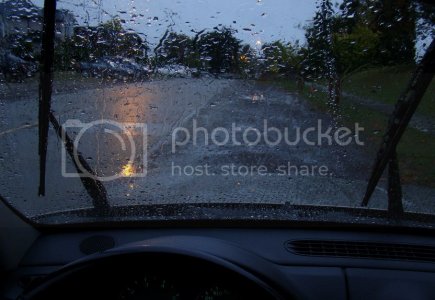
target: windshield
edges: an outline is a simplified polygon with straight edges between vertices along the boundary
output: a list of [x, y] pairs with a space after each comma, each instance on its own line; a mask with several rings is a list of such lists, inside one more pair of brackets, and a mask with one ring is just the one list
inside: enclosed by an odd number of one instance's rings
[[286, 220], [303, 215], [314, 221], [323, 215], [309, 212], [317, 208], [333, 213], [333, 222], [359, 222], [354, 210], [378, 213], [386, 223], [408, 219], [410, 215], [435, 215], [435, 85], [433, 81], [433, 47], [435, 8], [424, 1], [354, 0], [275, 0], [214, 1], [208, 0], [169, 1], [73, 0], [44, 1], [51, 6], [46, 8], [42, 0], [1, 0], [0, 5], [0, 197], [35, 223], [50, 224], [147, 220], [242, 219]]

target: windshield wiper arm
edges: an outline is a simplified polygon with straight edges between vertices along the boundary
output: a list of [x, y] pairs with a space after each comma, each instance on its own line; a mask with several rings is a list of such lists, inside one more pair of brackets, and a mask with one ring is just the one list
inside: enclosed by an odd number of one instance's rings
[[45, 186], [46, 164], [49, 123], [49, 115], [51, 108], [52, 84], [52, 72], [54, 52], [55, 24], [56, 0], [44, 0], [44, 9], [43, 30], [41, 56], [40, 76], [39, 93], [39, 143], [38, 150], [39, 156], [40, 178], [38, 193], [40, 197], [45, 195]]
[[[51, 111], [52, 83], [53, 71], [52, 73], [54, 52], [55, 26], [56, 4], [56, 0], [44, 0], [44, 7], [43, 34], [42, 44], [41, 59], [39, 92], [39, 144], [40, 170], [39, 196], [45, 196], [46, 174], [46, 163], [49, 125], [51, 122], [60, 138], [64, 137], [64, 145], [71, 158], [78, 173], [80, 169], [73, 156], [74, 152], [78, 154], [79, 162], [84, 169], [91, 174], [95, 175], [93, 171], [79, 152], [75, 151], [74, 144], [57, 120]], [[93, 201], [93, 206], [99, 213], [103, 214], [107, 212], [110, 208], [105, 187], [99, 180], [88, 177], [80, 177], [82, 183]]]
[[[51, 111], [50, 114], [50, 120], [59, 137], [62, 141], [66, 150], [71, 158], [77, 172], [82, 173], [79, 165], [84, 168], [86, 172], [94, 176], [80, 176], [80, 180], [88, 193], [92, 199], [95, 210], [101, 215], [103, 215], [109, 211], [110, 207], [107, 196], [107, 192], [102, 182], [96, 179], [96, 174], [88, 164], [84, 158], [81, 153], [76, 150], [73, 142], [63, 127], [61, 126]], [[75, 152], [79, 161], [78, 163], [74, 156]]]
[[365, 195], [362, 202], [362, 206], [367, 206], [372, 195], [388, 163], [389, 166], [388, 186], [389, 210], [393, 213], [398, 213], [403, 212], [402, 201], [402, 196], [396, 151], [396, 148], [420, 102], [424, 95], [434, 76], [435, 68], [435, 40], [433, 40], [420, 63], [418, 65], [404, 93], [400, 97], [390, 118], [386, 133], [378, 153], [366, 191]]

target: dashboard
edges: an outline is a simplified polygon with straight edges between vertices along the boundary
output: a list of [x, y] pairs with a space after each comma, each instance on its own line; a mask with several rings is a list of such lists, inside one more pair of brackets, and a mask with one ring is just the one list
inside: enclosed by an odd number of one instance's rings
[[429, 234], [403, 234], [395, 232], [371, 232], [336, 230], [257, 228], [227, 228], [129, 229], [121, 229], [52, 231], [42, 233], [31, 246], [16, 269], [5, 275], [0, 286], [1, 299], [432, 299], [435, 293], [435, 238]]

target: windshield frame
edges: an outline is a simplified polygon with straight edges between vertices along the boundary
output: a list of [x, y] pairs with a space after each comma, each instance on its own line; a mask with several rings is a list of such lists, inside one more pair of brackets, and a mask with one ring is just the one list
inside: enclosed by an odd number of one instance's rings
[[[281, 224], [287, 224], [292, 227], [298, 222], [303, 226], [310, 225], [311, 222], [314, 226], [344, 226], [357, 227], [364, 226], [364, 228], [372, 226], [377, 227], [381, 224], [353, 223], [347, 223], [335, 221], [306, 221], [306, 225], [304, 221], [286, 220], [273, 220], [269, 219], [265, 220], [257, 219], [252, 221], [248, 218], [240, 217], [240, 219], [222, 220], [218, 219], [212, 220], [205, 219], [171, 220], [157, 220], [123, 221], [111, 221], [107, 226], [109, 227], [113, 225], [118, 226], [123, 223], [127, 226], [137, 226], [137, 224], [176, 224], [192, 223], [193, 224], [223, 224], [217, 226], [223, 226], [225, 222], [234, 223], [241, 223], [253, 225], [259, 223], [263, 224], [262, 226], [273, 223], [276, 226], [284, 226]], [[405, 212], [400, 215], [400, 220], [393, 220], [388, 211], [370, 208], [365, 208], [343, 207], [346, 211], [350, 215], [357, 214], [358, 216], [379, 218], [387, 221], [387, 224], [383, 224], [380, 228], [392, 228], [397, 225], [402, 227], [394, 227], [400, 230], [411, 227], [401, 224], [411, 221], [431, 220], [430, 227], [435, 226], [435, 215]], [[35, 228], [42, 228], [55, 226], [67, 228], [77, 226], [106, 226], [107, 221], [89, 222], [70, 224], [45, 224], [38, 221], [53, 215], [64, 215], [66, 212], [59, 212], [51, 214], [39, 216], [32, 218], [26, 218], [25, 215], [16, 209], [1, 196], [0, 200], [17, 215]], [[51, 75], [44, 77], [42, 73], [50, 74], [52, 71], [49, 63], [43, 63], [53, 59], [53, 51], [42, 51], [41, 64], [40, 93], [44, 93], [44, 86], [50, 89], [46, 101], [51, 101], [52, 86], [43, 81], [48, 79], [50, 81]], [[293, 210], [307, 209], [311, 211], [324, 212], [329, 209], [340, 210], [342, 207], [331, 206], [297, 205], [277, 205], [282, 209], [288, 209], [287, 213]], [[40, 126], [44, 126], [41, 120], [46, 117], [49, 120], [50, 106], [41, 109], [41, 105], [44, 105], [44, 101], [40, 100]], [[117, 216], [119, 213], [118, 207], [106, 207], [105, 215], [99, 216], [102, 218]], [[92, 215], [91, 213], [99, 210], [92, 207], [92, 209], [79, 209], [68, 212], [73, 214], [79, 212]], [[44, 5], [44, 18], [50, 15], [48, 11], [52, 11], [53, 5], [51, 8]], [[269, 209], [275, 205], [272, 204], [263, 204], [258, 206]], [[177, 208], [177, 204], [161, 205], [160, 206], [166, 207]], [[46, 0], [45, 4], [50, 3], [55, 4], [58, 0]], [[45, 159], [41, 159], [41, 168], [43, 168]], [[198, 203], [192, 205], [201, 207], [204, 204]], [[222, 203], [223, 206], [234, 206], [234, 204], [228, 204]], [[126, 206], [120, 209], [125, 210], [130, 207]], [[40, 145], [45, 143], [43, 137]], [[43, 72], [42, 69], [48, 66], [48, 68]], [[159, 207], [159, 205], [151, 205], [153, 207]], [[46, 130], [41, 128], [40, 133]], [[46, 155], [43, 150], [41, 155]], [[41, 170], [41, 176], [45, 172]], [[150, 220], [154, 217], [150, 215]], [[62, 130], [61, 126], [58, 131]], [[247, 205], [256, 206], [252, 204]]]

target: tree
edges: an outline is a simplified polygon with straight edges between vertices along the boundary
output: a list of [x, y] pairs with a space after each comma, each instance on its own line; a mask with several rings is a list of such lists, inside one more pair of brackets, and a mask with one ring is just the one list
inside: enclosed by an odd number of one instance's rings
[[77, 60], [78, 59], [76, 50], [77, 48], [75, 44], [74, 45], [74, 41], [71, 37], [71, 39], [67, 39], [64, 41], [60, 43], [55, 47], [54, 56], [54, 67], [58, 70], [66, 70], [73, 69]]
[[157, 54], [159, 57], [159, 61], [172, 64], [177, 64], [188, 65], [188, 58], [191, 48], [192, 41], [190, 37], [184, 34], [180, 33], [173, 32], [169, 32], [164, 39], [160, 48], [158, 48]]
[[279, 40], [271, 43], [265, 43], [262, 47], [262, 51], [264, 59], [268, 69], [273, 72], [282, 73], [293, 73], [296, 67], [300, 62], [300, 47], [298, 43], [293, 44], [289, 42], [284, 42]]
[[235, 30], [227, 27], [223, 27], [221, 28], [215, 28], [215, 30], [204, 34], [200, 37], [197, 43], [197, 48], [200, 55], [201, 62], [205, 65], [205, 68], [214, 73], [229, 72], [240, 72], [239, 56], [241, 48], [241, 41], [234, 37]]
[[382, 65], [388, 65], [402, 63], [410, 63], [414, 62], [415, 56], [416, 22], [418, 15], [417, 5], [411, 0], [344, 0], [340, 8], [343, 19], [342, 28], [346, 28], [347, 33], [351, 33], [359, 26], [365, 26], [380, 37], [376, 57], [376, 63]]
[[284, 42], [279, 40], [269, 43], [265, 43], [262, 47], [262, 56], [264, 63], [265, 72], [271, 74], [278, 74], [281, 76], [292, 77], [297, 78], [299, 91], [303, 89], [303, 81], [302, 63], [304, 59], [304, 53], [298, 42], [293, 44], [289, 42]]
[[317, 4], [317, 11], [313, 19], [312, 24], [306, 31], [306, 36], [308, 47], [307, 51], [306, 66], [310, 69], [310, 73], [318, 77], [327, 79], [328, 85], [328, 103], [334, 112], [340, 101], [341, 91], [340, 79], [337, 68], [337, 60], [334, 52], [333, 45], [334, 38], [333, 35], [333, 29], [334, 15], [333, 6], [331, 0], [319, 0]]
[[85, 61], [106, 56], [120, 56], [134, 59], [137, 61], [146, 61], [149, 48], [147, 42], [142, 39], [140, 35], [132, 31], [126, 31], [122, 26], [122, 20], [116, 18], [95, 27], [76, 27], [74, 35], [71, 38], [59, 43], [55, 48], [55, 66], [60, 69], [68, 69], [72, 67], [72, 62], [77, 61]]
[[106, 56], [121, 56], [133, 58], [143, 55], [148, 49], [148, 46], [136, 32], [127, 32], [122, 26], [122, 20], [118, 18], [115, 18], [97, 27], [92, 37], [94, 49], [97, 57]]
[[279, 40], [269, 43], [265, 43], [262, 47], [262, 52], [264, 60], [265, 66], [265, 70], [267, 73], [282, 74], [286, 74], [290, 72], [291, 66], [289, 63], [289, 58], [292, 54], [291, 45], [282, 43], [284, 42]]
[[[341, 84], [348, 75], [364, 67], [379, 64], [389, 64], [392, 60], [382, 56], [395, 57], [391, 50], [385, 50], [388, 43], [383, 40], [387, 33], [378, 30], [379, 24], [375, 22], [377, 11], [373, 9], [374, 4], [385, 0], [374, 1], [364, 0], [345, 0], [340, 7], [340, 13], [334, 14], [330, 1], [321, 0], [318, 5], [318, 9], [311, 26], [306, 30], [307, 44], [306, 58], [304, 63], [308, 70], [309, 75], [327, 80], [329, 94], [328, 101], [331, 106], [338, 106], [341, 98]], [[408, 46], [402, 46], [403, 53], [408, 51]], [[403, 60], [403, 56], [398, 58]]]
[[19, 33], [10, 34], [5, 37], [3, 42], [6, 48], [11, 51], [11, 53], [25, 60], [32, 61], [36, 61], [37, 57], [34, 57], [35, 54], [38, 55], [38, 53], [35, 53], [34, 45], [37, 45], [38, 42], [40, 42], [40, 38], [37, 33], [25, 33], [27, 34]]
[[337, 72], [340, 76], [342, 78], [348, 74], [357, 70], [364, 66], [367, 66], [373, 64], [377, 57], [380, 41], [380, 35], [370, 30], [367, 26], [362, 25], [358, 25], [349, 33], [334, 33], [333, 48], [334, 56], [336, 57], [337, 65]]
[[415, 8], [412, 0], [383, 0], [381, 1], [377, 1], [374, 7], [375, 25], [376, 23], [375, 31], [378, 31], [380, 36], [380, 40], [378, 60], [382, 63], [387, 65], [392, 64], [413, 63], [415, 58], [416, 21], [415, 16]]
[[243, 76], [247, 78], [251, 78], [256, 77], [259, 72], [258, 65], [258, 61], [255, 49], [254, 49], [248, 44], [246, 44], [241, 47], [239, 58], [239, 65], [240, 71]]

